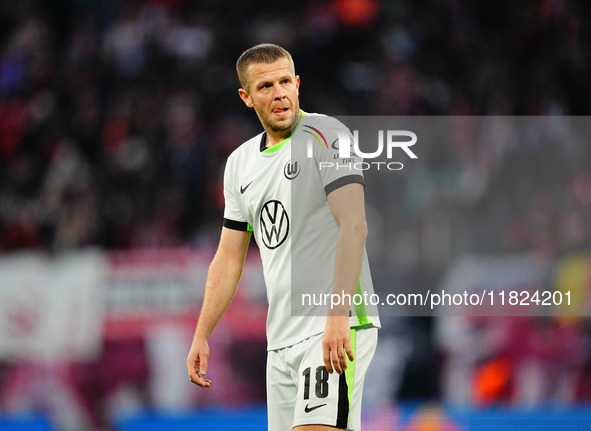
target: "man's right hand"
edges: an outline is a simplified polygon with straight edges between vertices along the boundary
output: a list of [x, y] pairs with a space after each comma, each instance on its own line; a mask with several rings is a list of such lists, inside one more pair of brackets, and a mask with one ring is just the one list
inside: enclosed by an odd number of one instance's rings
[[211, 380], [203, 378], [207, 371], [207, 363], [209, 355], [209, 349], [207, 341], [194, 340], [186, 361], [190, 381], [193, 383], [202, 387], [211, 387]]

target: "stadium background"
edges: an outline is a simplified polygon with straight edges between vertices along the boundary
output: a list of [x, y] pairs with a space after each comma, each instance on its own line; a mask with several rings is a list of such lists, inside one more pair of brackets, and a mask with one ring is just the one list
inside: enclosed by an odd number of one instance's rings
[[[268, 40], [291, 50], [302, 82], [300, 102], [304, 110], [339, 115], [587, 115], [591, 112], [590, 5], [585, 1], [537, 0], [516, 5], [508, 2], [352, 0], [252, 3], [224, 1], [6, 0], [0, 6], [0, 429], [108, 430], [195, 429], [264, 429], [264, 288], [254, 245], [238, 296], [211, 341], [210, 391], [199, 390], [186, 382], [185, 359], [201, 297], [204, 277], [218, 238], [223, 205], [221, 182], [224, 160], [234, 147], [260, 130], [257, 117], [238, 100], [234, 61], [245, 48]], [[499, 318], [446, 321], [425, 317], [385, 318], [380, 345], [366, 391], [365, 429], [444, 430], [513, 429], [523, 421], [531, 429], [583, 429], [590, 424], [591, 330], [588, 319]], [[586, 142], [555, 147], [541, 141], [508, 149], [492, 163], [490, 150], [465, 147], [452, 154], [447, 148], [430, 149], [422, 175], [400, 179], [395, 225], [401, 261], [379, 279], [419, 286], [439, 285], [459, 257], [503, 257], [509, 265], [526, 255], [546, 259], [551, 270], [544, 274], [545, 286], [567, 285], [585, 292], [590, 287], [591, 187], [591, 146]], [[436, 226], [448, 224], [453, 234], [443, 250]], [[468, 172], [473, 187], [462, 187], [455, 172]]]

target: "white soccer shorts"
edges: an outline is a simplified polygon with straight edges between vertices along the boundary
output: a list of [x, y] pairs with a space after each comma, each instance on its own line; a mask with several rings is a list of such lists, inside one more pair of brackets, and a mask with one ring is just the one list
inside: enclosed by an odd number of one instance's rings
[[290, 431], [294, 426], [317, 424], [330, 426], [351, 431], [360, 431], [360, 424], [362, 393], [366, 372], [373, 357], [377, 343], [377, 328], [372, 327], [364, 329], [351, 328], [351, 344], [355, 358], [354, 362], [347, 361], [347, 370], [342, 374], [329, 374], [324, 366], [322, 346], [322, 334], [315, 335], [292, 346], [268, 352], [267, 363], [267, 394], [268, 422], [270, 431]]

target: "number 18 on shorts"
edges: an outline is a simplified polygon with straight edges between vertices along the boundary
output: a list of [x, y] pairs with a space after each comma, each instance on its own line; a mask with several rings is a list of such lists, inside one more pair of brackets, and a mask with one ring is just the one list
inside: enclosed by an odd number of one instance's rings
[[377, 328], [371, 328], [358, 330], [351, 328], [351, 343], [355, 358], [355, 362], [348, 362], [347, 369], [343, 374], [329, 374], [323, 362], [322, 353], [322, 334], [318, 334], [292, 346], [268, 352], [267, 373], [267, 392], [269, 424], [269, 430], [278, 431], [289, 431], [295, 426], [316, 424], [357, 431], [360, 429], [361, 398], [366, 371], [375, 351], [377, 340]]

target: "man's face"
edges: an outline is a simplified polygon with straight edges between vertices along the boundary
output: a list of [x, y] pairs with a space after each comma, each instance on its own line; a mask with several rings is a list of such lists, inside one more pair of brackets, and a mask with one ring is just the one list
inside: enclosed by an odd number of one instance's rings
[[284, 133], [291, 129], [291, 120], [293, 116], [299, 115], [299, 76], [294, 75], [291, 64], [288, 59], [282, 58], [272, 63], [253, 63], [248, 66], [247, 73], [248, 81], [246, 89], [239, 89], [240, 96], [247, 106], [254, 108], [261, 122], [267, 131], [273, 133]]

